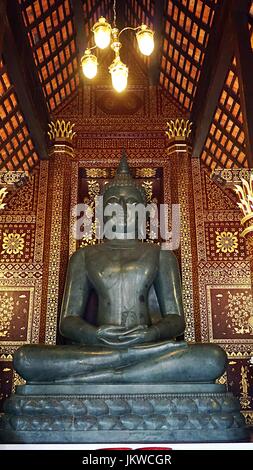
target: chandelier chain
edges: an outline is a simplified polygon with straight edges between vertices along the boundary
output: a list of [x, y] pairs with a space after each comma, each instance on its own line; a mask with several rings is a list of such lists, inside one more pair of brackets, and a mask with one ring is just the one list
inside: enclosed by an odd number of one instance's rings
[[115, 29], [116, 27], [116, 0], [113, 0], [113, 25]]

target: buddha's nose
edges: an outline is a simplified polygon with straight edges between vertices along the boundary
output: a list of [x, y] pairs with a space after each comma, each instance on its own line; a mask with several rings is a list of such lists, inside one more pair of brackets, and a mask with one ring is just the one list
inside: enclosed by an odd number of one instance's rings
[[125, 214], [125, 211], [126, 213], [127, 207], [126, 202], [124, 197], [120, 197], [119, 202], [119, 203], [123, 209]]

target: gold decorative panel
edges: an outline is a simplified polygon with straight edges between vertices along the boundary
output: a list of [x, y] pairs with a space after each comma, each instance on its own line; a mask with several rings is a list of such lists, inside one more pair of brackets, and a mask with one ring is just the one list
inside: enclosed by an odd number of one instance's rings
[[31, 342], [32, 332], [32, 318], [34, 310], [34, 287], [26, 288], [22, 289], [21, 287], [0, 287], [0, 336], [1, 344], [3, 345], [11, 343], [13, 345], [19, 345]]
[[228, 340], [232, 342], [235, 340], [244, 342], [247, 338], [253, 342], [253, 326], [252, 322], [253, 318], [253, 301], [251, 291], [251, 289], [238, 285], [225, 285], [218, 287], [214, 287], [207, 286], [207, 293], [209, 312], [208, 310], [209, 318], [208, 324], [209, 326], [209, 337], [211, 341], [219, 342], [221, 343]]
[[250, 261], [245, 242], [241, 235], [242, 231], [240, 223], [241, 214], [235, 200], [231, 198], [229, 194], [222, 191], [208, 175], [197, 159], [193, 159], [192, 164], [197, 250], [196, 268], [198, 275], [198, 285], [200, 304], [200, 325], [201, 341], [206, 342], [214, 342], [220, 344], [228, 354], [229, 362], [227, 373], [228, 388], [239, 398], [243, 414], [248, 424], [253, 424], [253, 404], [252, 400], [253, 386], [253, 368], [248, 361], [253, 354], [253, 304]]

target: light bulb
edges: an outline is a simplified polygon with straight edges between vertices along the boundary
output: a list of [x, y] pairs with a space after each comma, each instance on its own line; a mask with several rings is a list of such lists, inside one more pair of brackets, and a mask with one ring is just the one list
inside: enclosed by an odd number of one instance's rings
[[136, 36], [139, 48], [142, 54], [148, 56], [153, 52], [154, 48], [154, 32], [148, 28], [147, 27], [146, 25], [141, 25], [141, 29], [136, 33]]
[[100, 17], [97, 23], [93, 26], [92, 30], [94, 34], [95, 45], [101, 49], [104, 49], [108, 47], [110, 43], [111, 39], [111, 27], [104, 17]]
[[81, 62], [82, 69], [83, 73], [88, 79], [92, 79], [96, 76], [97, 72], [97, 58], [95, 55], [91, 54], [89, 49], [88, 48], [85, 52], [85, 55], [82, 57]]
[[109, 68], [109, 71], [111, 74], [113, 88], [119, 93], [121, 93], [127, 86], [128, 72], [128, 68], [120, 59], [120, 57], [116, 57], [112, 63]]

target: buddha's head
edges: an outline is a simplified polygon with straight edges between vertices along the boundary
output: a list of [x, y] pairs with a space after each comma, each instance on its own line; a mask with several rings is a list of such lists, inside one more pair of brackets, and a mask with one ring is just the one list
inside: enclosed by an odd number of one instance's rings
[[[146, 204], [146, 197], [144, 188], [135, 180], [132, 178], [127, 161], [127, 157], [124, 151], [115, 176], [114, 179], [105, 186], [103, 197], [104, 212], [105, 238], [109, 238], [130, 239], [137, 238], [138, 234], [138, 214], [135, 209], [137, 205], [141, 205], [144, 207]], [[110, 236], [113, 232], [113, 237]]]

